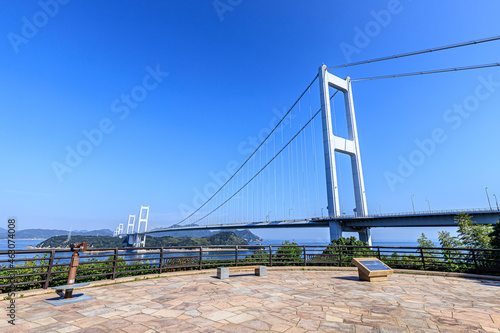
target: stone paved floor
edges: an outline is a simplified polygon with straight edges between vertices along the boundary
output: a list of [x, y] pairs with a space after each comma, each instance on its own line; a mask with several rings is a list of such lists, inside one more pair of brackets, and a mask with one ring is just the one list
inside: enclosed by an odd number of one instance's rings
[[[400, 274], [390, 276], [389, 281], [376, 283], [360, 282], [353, 271], [270, 271], [267, 277], [259, 277], [246, 273], [249, 271], [236, 272], [227, 280], [216, 279], [213, 273], [170, 277], [138, 281], [85, 289], [84, 293], [97, 299], [70, 305], [55, 307], [42, 301], [56, 295], [42, 295], [17, 300], [17, 324], [14, 328], [3, 319], [0, 323], [1, 332], [186, 332], [312, 332], [316, 331], [347, 332], [500, 332], [500, 282], [473, 280], [457, 278]], [[5, 309], [6, 300], [0, 303]]]

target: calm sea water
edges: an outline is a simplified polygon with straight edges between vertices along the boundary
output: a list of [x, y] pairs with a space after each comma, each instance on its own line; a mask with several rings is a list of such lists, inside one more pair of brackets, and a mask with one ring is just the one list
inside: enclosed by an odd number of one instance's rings
[[[15, 246], [16, 246], [15, 250], [24, 250], [29, 246], [33, 246], [33, 247], [45, 240], [43, 239], [31, 240], [15, 239]], [[9, 249], [8, 246], [8, 240], [4, 239], [0, 239], [0, 251], [4, 251]]]
[[[377, 241], [375, 238], [373, 241], [373, 245], [378, 246], [399, 246], [414, 247], [418, 246], [418, 242], [404, 241]], [[35, 240], [15, 240], [16, 250], [23, 250], [30, 246], [35, 246], [45, 240], [42, 239]], [[324, 240], [310, 239], [295, 239], [294, 241], [300, 245], [328, 245], [328, 241]], [[281, 245], [284, 240], [265, 240], [261, 242], [255, 242], [249, 243], [252, 245], [256, 244], [269, 245]], [[8, 250], [8, 240], [0, 240], [0, 251]]]
[[[372, 245], [377, 246], [394, 246], [411, 247], [415, 247], [419, 244], [415, 241], [378, 241], [374, 239], [372, 241]], [[318, 245], [325, 246], [329, 244], [328, 240], [306, 239], [294, 239], [293, 241], [299, 245]], [[257, 244], [266, 245], [281, 245], [285, 240], [265, 240], [261, 242], [250, 242], [251, 245]]]

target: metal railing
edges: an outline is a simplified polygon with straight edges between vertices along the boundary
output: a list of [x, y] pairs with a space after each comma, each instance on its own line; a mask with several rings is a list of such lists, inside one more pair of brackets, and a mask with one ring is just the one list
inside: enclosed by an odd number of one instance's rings
[[[148, 247], [139, 249], [123, 248], [90, 249], [81, 254], [76, 280], [80, 282], [113, 279], [122, 277], [182, 270], [198, 270], [223, 266], [263, 265], [270, 266], [336, 266], [340, 267], [351, 266], [352, 257], [377, 257], [393, 268], [431, 270], [500, 275], [500, 250], [486, 249], [452, 248], [395, 247], [377, 246], [331, 246], [293, 245], [241, 245], [243, 246], [173, 247]], [[0, 289], [3, 292], [14, 285], [17, 290], [44, 288], [65, 284], [72, 252], [62, 249], [51, 250], [21, 250], [15, 252], [15, 258], [7, 251], [0, 251]]]

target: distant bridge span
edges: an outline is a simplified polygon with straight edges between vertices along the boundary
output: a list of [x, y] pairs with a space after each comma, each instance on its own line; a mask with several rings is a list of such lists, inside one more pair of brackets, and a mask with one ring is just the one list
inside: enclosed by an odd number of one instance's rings
[[350, 216], [338, 217], [315, 218], [299, 220], [291, 220], [244, 223], [229, 223], [209, 225], [190, 225], [164, 228], [152, 230], [137, 234], [140, 235], [167, 232], [195, 230], [213, 230], [236, 229], [288, 228], [315, 227], [329, 227], [331, 223], [341, 223], [345, 232], [361, 232], [367, 228], [394, 227], [452, 227], [457, 226], [455, 219], [458, 214], [467, 213], [473, 216], [472, 220], [478, 224], [495, 224], [500, 218], [500, 211], [496, 210], [477, 210], [466, 210], [444, 211], [390, 214], [375, 215], [363, 217]]

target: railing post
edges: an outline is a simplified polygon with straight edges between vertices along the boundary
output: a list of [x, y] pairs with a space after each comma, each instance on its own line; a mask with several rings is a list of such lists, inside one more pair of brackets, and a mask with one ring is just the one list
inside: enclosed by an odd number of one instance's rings
[[44, 284], [43, 289], [47, 289], [49, 285], [51, 273], [54, 261], [55, 254], [55, 250], [51, 250], [51, 254], [49, 260], [49, 266], [47, 269], [46, 278]]
[[471, 249], [471, 251], [474, 263], [475, 269], [476, 274], [478, 274], [479, 268], [478, 270], [478, 265], [476, 256], [475, 251], [474, 249]]
[[426, 270], [425, 260], [424, 253], [422, 248], [418, 248], [420, 249], [421, 258], [422, 262], [423, 270]]
[[159, 274], [162, 274], [163, 258], [163, 247], [161, 247], [160, 250], [160, 257], [159, 270]]
[[112, 279], [115, 280], [116, 278], [117, 261], [118, 257], [118, 248], [115, 248], [114, 251], [113, 269], [112, 275]]
[[378, 251], [378, 259], [381, 260], [380, 247], [379, 246], [377, 247]]
[[303, 263], [305, 267], [307, 265], [306, 260], [306, 247], [304, 244], [303, 249], [304, 260]]
[[270, 244], [269, 249], [269, 260], [271, 268], [273, 266], [272, 253], [272, 247]]
[[203, 260], [203, 249], [200, 245], [199, 254], [199, 270], [202, 270]]
[[238, 246], [235, 246], [235, 266], [238, 266]]
[[339, 244], [338, 248], [339, 252], [339, 266], [342, 267], [342, 256], [341, 247]]

